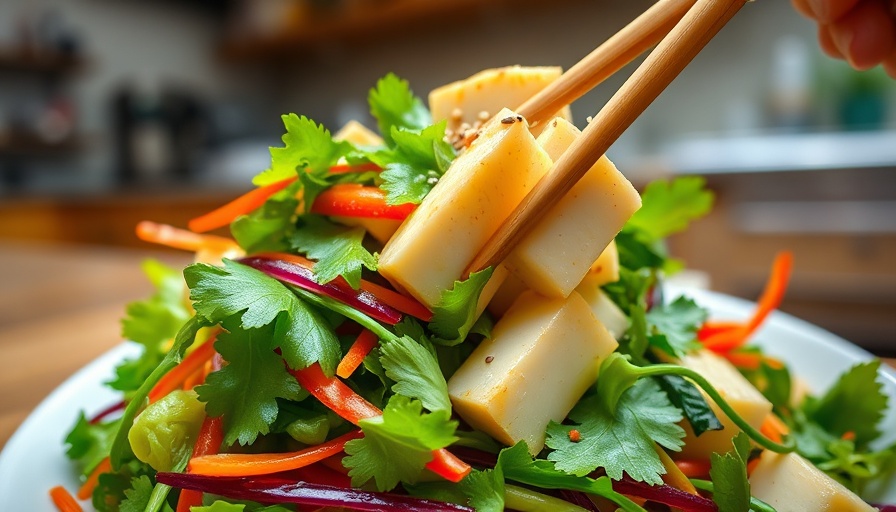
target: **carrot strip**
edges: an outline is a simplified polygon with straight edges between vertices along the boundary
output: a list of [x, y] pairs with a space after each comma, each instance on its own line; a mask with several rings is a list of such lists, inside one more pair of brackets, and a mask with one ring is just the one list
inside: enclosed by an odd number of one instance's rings
[[337, 367], [336, 374], [342, 378], [348, 378], [362, 363], [364, 359], [378, 343], [378, 337], [371, 331], [364, 329], [358, 336]]
[[105, 457], [92, 471], [84, 483], [79, 489], [76, 496], [79, 500], [86, 500], [90, 498], [98, 484], [99, 476], [104, 473], [112, 471], [110, 457]]
[[[360, 420], [383, 415], [381, 411], [355, 392], [339, 379], [335, 377], [327, 377], [323, 372], [319, 364], [314, 364], [301, 370], [290, 370], [302, 387], [338, 415], [356, 425]], [[456, 483], [463, 479], [471, 470], [470, 466], [445, 449], [441, 449], [433, 451], [433, 459], [425, 466], [430, 470], [448, 480]]]
[[291, 177], [254, 189], [249, 192], [210, 212], [190, 220], [187, 225], [192, 232], [202, 233], [226, 226], [241, 215], [247, 214], [262, 206], [270, 197], [296, 181], [297, 177]]
[[69, 492], [62, 486], [56, 486], [50, 489], [49, 494], [59, 512], [84, 512], [81, 506]]
[[164, 224], [147, 221], [141, 221], [136, 227], [136, 235], [141, 240], [170, 247], [194, 252], [202, 249], [211, 248], [218, 249], [222, 251], [233, 250], [239, 250], [239, 246], [232, 240], [221, 236], [199, 234]]
[[433, 313], [426, 308], [423, 304], [412, 298], [408, 297], [390, 289], [369, 281], [361, 280], [360, 289], [370, 292], [385, 304], [401, 312], [427, 322], [431, 321]]
[[754, 352], [748, 352], [726, 351], [721, 354], [736, 367], [747, 370], [755, 370], [759, 369], [764, 359], [762, 354]]
[[697, 335], [705, 347], [717, 352], [728, 352], [743, 345], [747, 340], [765, 320], [771, 312], [779, 307], [787, 287], [792, 270], [793, 256], [790, 251], [782, 251], [777, 255], [773, 264], [771, 273], [755, 310], [748, 322], [740, 324], [717, 325], [702, 336]]
[[148, 397], [151, 404], [171, 392], [182, 387], [184, 382], [195, 372], [202, 369], [206, 362], [212, 359], [215, 354], [214, 343], [216, 336], [212, 335], [207, 341], [200, 345], [186, 356], [181, 362], [159, 380], [149, 393]]
[[715, 335], [722, 332], [727, 332], [741, 328], [743, 324], [741, 322], [731, 321], [706, 321], [700, 328], [698, 331], [697, 336], [700, 341], [704, 340], [711, 336]]
[[780, 418], [774, 414], [769, 414], [760, 426], [760, 432], [770, 439], [778, 443], [782, 442], [784, 436], [789, 433], [789, 429], [785, 423]]
[[261, 475], [293, 470], [313, 464], [343, 451], [346, 443], [351, 440], [364, 437], [360, 430], [356, 430], [316, 446], [289, 453], [245, 454], [232, 453], [195, 457], [190, 460], [188, 468], [190, 473], [212, 476], [250, 476]]
[[697, 460], [693, 459], [683, 459], [679, 460], [675, 460], [675, 464], [683, 474], [689, 478], [703, 478], [709, 475], [709, 472], [711, 468], [711, 462], [707, 459], [701, 459]]
[[[203, 421], [193, 449], [193, 458], [217, 454], [223, 441], [223, 416], [213, 417], [207, 416]], [[179, 497], [176, 512], [189, 512], [193, 506], [202, 506], [203, 493], [195, 490], [182, 490]]]

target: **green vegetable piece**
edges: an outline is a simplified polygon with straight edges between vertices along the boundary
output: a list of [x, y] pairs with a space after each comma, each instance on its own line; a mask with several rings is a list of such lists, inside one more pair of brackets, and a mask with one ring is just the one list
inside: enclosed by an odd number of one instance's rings
[[704, 323], [708, 315], [707, 311], [699, 306], [691, 299], [684, 297], [679, 297], [670, 304], [655, 305], [646, 315], [651, 343], [674, 357], [679, 357], [699, 347], [697, 340], [697, 331]]
[[404, 485], [411, 495], [420, 497], [472, 507], [478, 512], [503, 512], [505, 508], [504, 496], [505, 484], [500, 468], [481, 470], [474, 470], [457, 484], [442, 481], [436, 482], [427, 482], [414, 485]]
[[269, 198], [261, 207], [248, 214], [237, 217], [230, 225], [230, 231], [237, 243], [248, 253], [255, 253], [267, 251], [285, 251], [288, 247], [288, 239], [291, 233], [295, 231], [295, 219], [299, 201], [295, 198], [296, 190], [300, 188], [300, 184], [293, 184]]
[[432, 124], [431, 115], [421, 99], [416, 97], [410, 89], [408, 82], [390, 73], [377, 82], [376, 86], [369, 92], [368, 101], [371, 113], [376, 120], [381, 134], [388, 145], [393, 147], [394, 141], [392, 137], [393, 127], [415, 130], [421, 130]]
[[120, 424], [118, 420], [106, 423], [90, 424], [82, 411], [65, 440], [67, 447], [66, 454], [71, 460], [80, 462], [84, 477], [88, 475], [108, 454]]
[[428, 327], [439, 337], [433, 339], [433, 342], [450, 346], [463, 342], [476, 320], [476, 308], [482, 291], [491, 277], [493, 269], [490, 267], [481, 271], [471, 274], [466, 281], [455, 281], [454, 286], [451, 290], [443, 291], [439, 303], [433, 308], [433, 318]]
[[432, 458], [432, 451], [448, 446], [457, 440], [454, 434], [457, 424], [446, 411], [423, 413], [421, 402], [397, 394], [390, 399], [381, 416], [363, 420], [358, 423], [364, 434], [363, 438], [350, 441], [344, 447], [348, 455], [342, 463], [349, 468], [353, 486], [358, 487], [373, 479], [378, 489], [382, 491], [393, 489], [399, 482], [415, 483], [419, 479], [422, 469]]
[[147, 506], [150, 502], [154, 487], [151, 480], [148, 476], [144, 475], [131, 480], [131, 488], [123, 492], [126, 498], [120, 505], [119, 512], [144, 512]]
[[259, 187], [303, 174], [307, 171], [317, 174], [324, 174], [329, 171], [329, 167], [337, 162], [339, 158], [352, 152], [354, 148], [348, 142], [335, 142], [327, 129], [304, 116], [290, 114], [281, 116], [287, 132], [282, 137], [284, 148], [270, 148], [271, 158], [271, 167], [254, 178], [253, 183]]
[[705, 179], [697, 176], [683, 176], [670, 181], [664, 180], [655, 180], [648, 185], [642, 194], [642, 206], [629, 220], [623, 230], [628, 231], [637, 231], [647, 236], [649, 240], [655, 241], [686, 229], [689, 223], [704, 216], [711, 210], [714, 198], [712, 193], [705, 188]]
[[876, 360], [865, 363], [857, 364], [841, 376], [835, 384], [820, 399], [807, 401], [803, 407], [808, 418], [839, 437], [850, 431], [855, 434], [855, 441], [858, 446], [863, 446], [880, 436], [879, 424], [887, 407], [887, 399], [877, 378], [880, 361]]
[[341, 276], [355, 289], [359, 289], [363, 267], [375, 272], [377, 264], [376, 259], [363, 245], [364, 229], [336, 225], [318, 216], [305, 216], [302, 220], [302, 226], [290, 238], [291, 247], [304, 253], [311, 259], [316, 261], [313, 268], [318, 282], [326, 283]]
[[723, 430], [723, 426], [704, 397], [694, 384], [678, 376], [662, 376], [655, 379], [669, 398], [670, 402], [681, 410], [691, 426], [696, 437], [707, 431]]
[[421, 130], [400, 129], [393, 127], [391, 136], [395, 144], [394, 150], [378, 152], [370, 157], [385, 170], [379, 175], [383, 181], [380, 187], [387, 192], [387, 200], [388, 204], [420, 203], [447, 170], [456, 155], [453, 147], [445, 141], [446, 120]]
[[194, 391], [175, 390], [145, 409], [137, 418], [128, 435], [129, 441], [134, 454], [140, 460], [148, 464], [157, 471], [171, 471], [182, 459], [189, 457], [205, 415], [205, 409]]
[[719, 512], [746, 512], [750, 510], [750, 487], [746, 468], [751, 448], [749, 437], [742, 432], [733, 437], [733, 450], [723, 455], [716, 453], [712, 453], [710, 474], [714, 487], [713, 500], [719, 507]]
[[396, 393], [411, 398], [418, 398], [427, 410], [452, 412], [447, 385], [434, 354], [409, 337], [405, 336], [397, 339], [383, 342], [380, 347], [380, 360], [386, 372], [387, 376], [395, 382], [391, 389]]

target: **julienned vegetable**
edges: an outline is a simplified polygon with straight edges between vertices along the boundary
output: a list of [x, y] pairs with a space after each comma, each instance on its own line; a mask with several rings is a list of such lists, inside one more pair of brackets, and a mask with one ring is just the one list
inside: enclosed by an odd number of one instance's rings
[[[782, 298], [791, 267], [790, 255], [779, 257], [755, 315], [746, 322], [708, 322], [706, 312], [686, 297], [655, 300], [665, 274], [678, 265], [666, 255], [663, 239], [706, 213], [713, 199], [698, 177], [653, 182], [639, 196], [612, 164], [603, 160], [567, 207], [550, 212], [526, 249], [501, 266], [464, 277], [467, 265], [488, 237], [579, 132], [561, 118], [533, 130], [510, 110], [483, 124], [506, 105], [492, 101], [544, 87], [557, 72], [511, 68], [481, 74], [433, 93], [430, 108], [449, 117], [433, 119], [428, 108], [393, 74], [379, 81], [368, 98], [380, 135], [352, 122], [336, 136], [305, 117], [285, 115], [284, 147], [271, 149], [271, 167], [252, 180], [258, 188], [189, 224], [198, 232], [230, 225], [233, 239], [144, 222], [137, 227], [141, 239], [196, 252], [196, 263], [179, 272], [146, 265], [157, 293], [128, 307], [124, 334], [143, 346], [142, 355], [119, 366], [111, 383], [124, 401], [78, 422], [65, 440], [85, 479], [81, 494], [99, 511], [142, 510], [279, 512], [284, 504], [357, 510], [433, 510], [644, 511], [659, 503], [685, 511], [804, 510], [771, 485], [784, 466], [803, 468], [785, 475], [806, 497], [819, 493], [805, 481], [823, 482], [825, 500], [812, 503], [817, 509], [871, 510], [837, 481], [857, 490], [896, 459], [896, 447], [872, 449], [886, 404], [873, 364], [854, 367], [824, 396], [793, 402], [787, 367], [745, 344]], [[81, 507], [61, 488], [50, 493], [63, 512]]]

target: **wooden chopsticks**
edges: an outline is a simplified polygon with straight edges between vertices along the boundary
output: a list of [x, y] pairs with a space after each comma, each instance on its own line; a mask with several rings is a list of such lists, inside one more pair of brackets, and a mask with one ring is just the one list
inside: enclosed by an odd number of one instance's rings
[[562, 108], [572, 103], [647, 50], [655, 45], [670, 32], [694, 4], [697, 0], [659, 0], [638, 17], [612, 36], [568, 70], [559, 78], [519, 107], [516, 112], [526, 118], [531, 127], [548, 120]]
[[[470, 273], [500, 264], [544, 214], [566, 194], [632, 123], [659, 95], [722, 27], [737, 13], [747, 0], [697, 0], [693, 5], [593, 119], [575, 143], [557, 160], [549, 173], [540, 180], [480, 251], [467, 268], [464, 278]], [[634, 51], [643, 46], [674, 18], [674, 14], [662, 13], [656, 20], [656, 27], [648, 33], [641, 32], [640, 43], [613, 44], [611, 55], [594, 58], [594, 52], [586, 58], [593, 63], [609, 62], [611, 67], [617, 65]], [[565, 104], [542, 99], [537, 108], [529, 106], [536, 115], [550, 115]], [[588, 90], [575, 84], [565, 84], [553, 93], [571, 98]], [[580, 71], [576, 82], [590, 83], [605, 72]], [[642, 19], [639, 24], [640, 30], [649, 25]], [[664, 5], [678, 4], [672, 0]]]

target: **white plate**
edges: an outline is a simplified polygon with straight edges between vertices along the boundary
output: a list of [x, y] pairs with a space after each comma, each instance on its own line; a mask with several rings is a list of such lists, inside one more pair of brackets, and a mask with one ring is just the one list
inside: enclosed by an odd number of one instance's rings
[[[124, 344], [113, 349], [76, 373], [46, 398], [23, 423], [0, 454], [0, 501], [4, 510], [55, 511], [46, 493], [52, 486], [62, 484], [71, 490], [77, 489], [78, 481], [70, 463], [64, 454], [63, 439], [82, 409], [90, 415], [117, 401], [116, 395], [102, 384], [112, 376], [115, 365], [124, 358], [134, 354], [137, 347], [132, 344]], [[787, 362], [795, 373], [805, 380], [813, 389], [820, 390], [830, 385], [840, 373], [856, 363], [872, 358], [867, 352], [826, 331], [782, 313], [774, 312], [755, 338], [768, 352]], [[684, 293], [709, 309], [713, 319], [744, 319], [752, 313], [753, 303], [711, 292], [668, 286], [666, 292], [669, 299]], [[880, 379], [890, 399], [890, 408], [884, 422], [885, 441], [893, 442], [896, 437], [896, 373], [890, 367], [881, 370]], [[896, 503], [896, 479], [871, 492], [867, 498], [880, 502]]]

